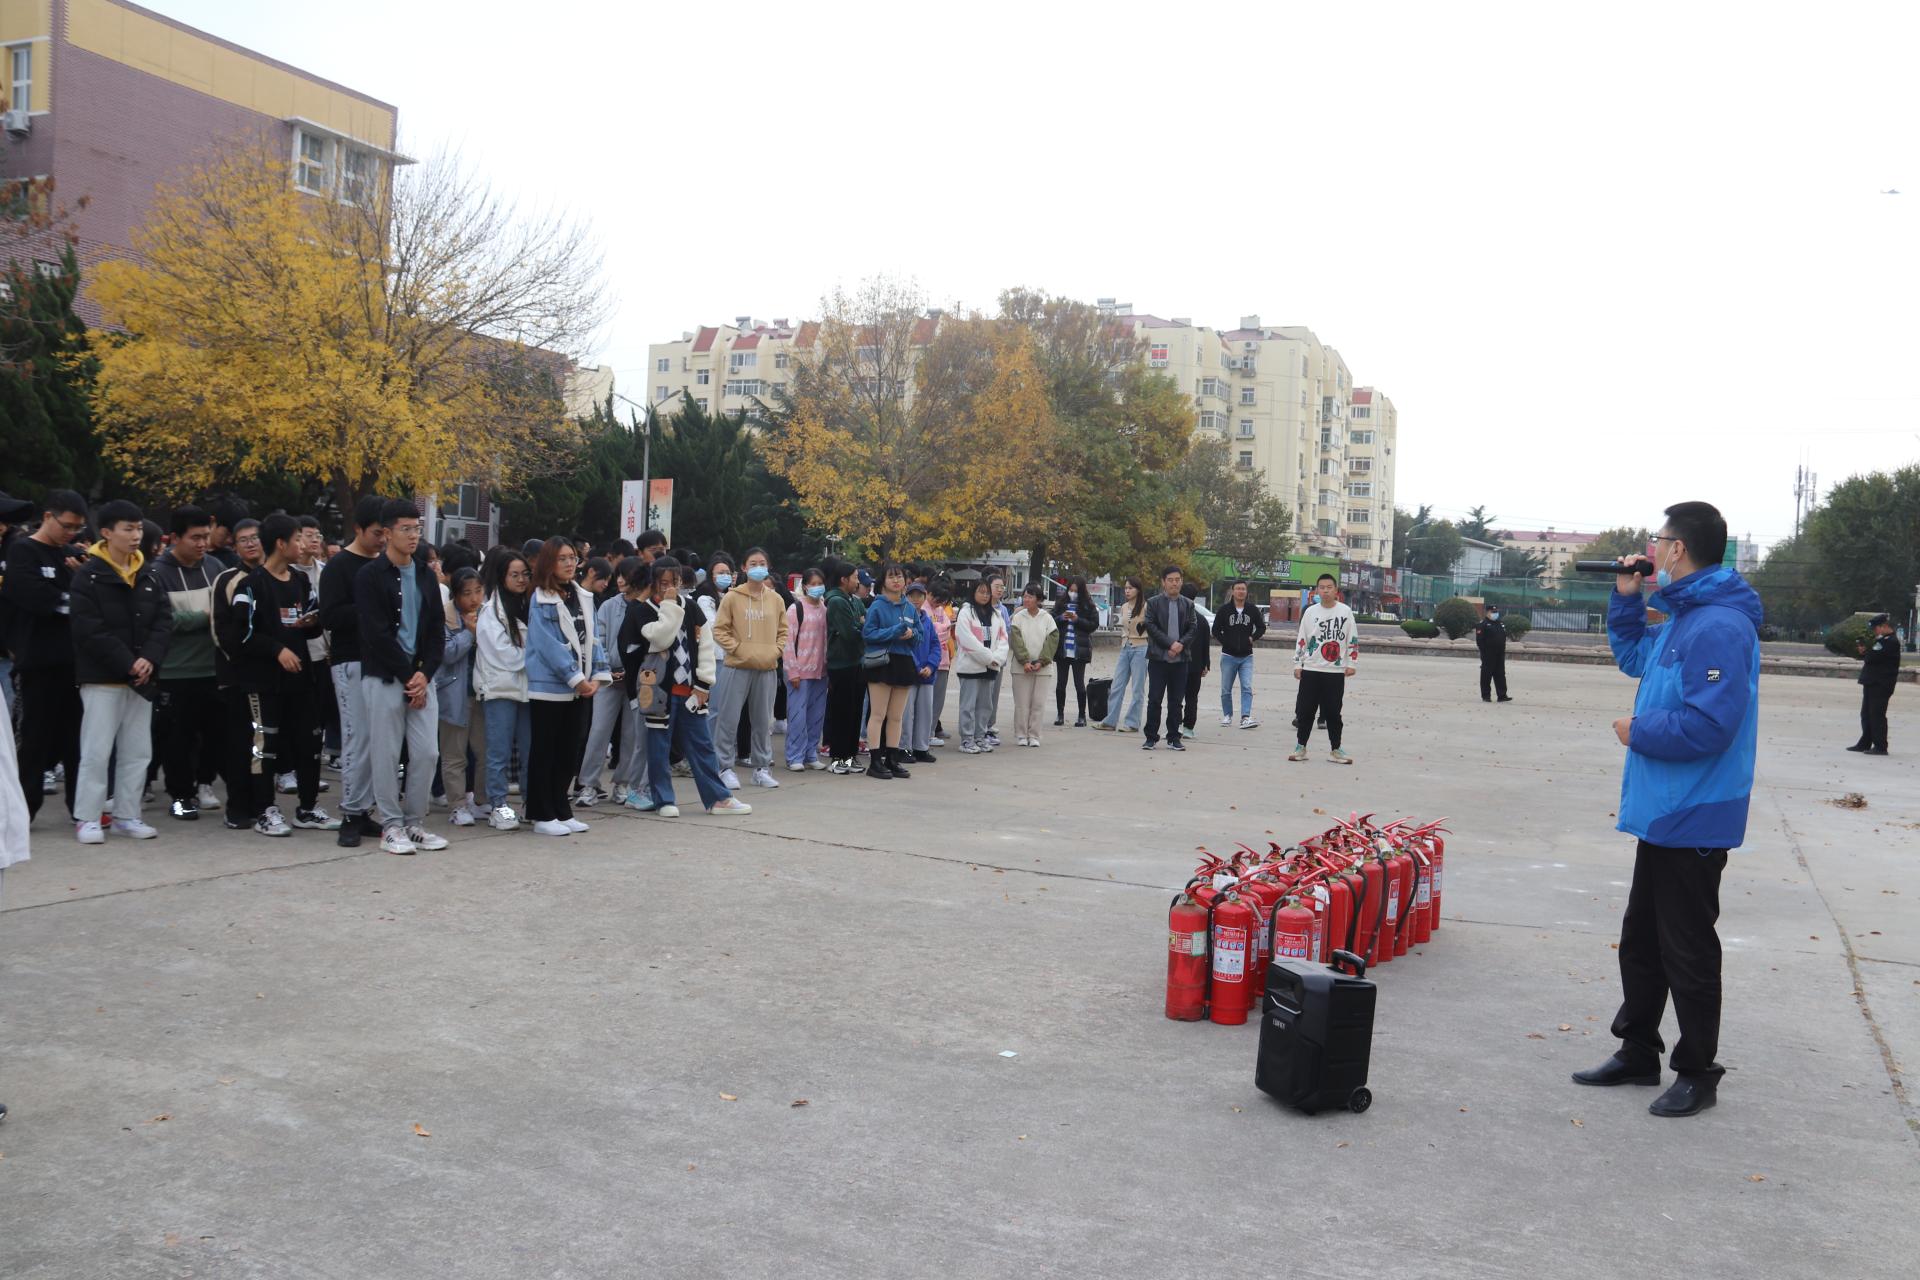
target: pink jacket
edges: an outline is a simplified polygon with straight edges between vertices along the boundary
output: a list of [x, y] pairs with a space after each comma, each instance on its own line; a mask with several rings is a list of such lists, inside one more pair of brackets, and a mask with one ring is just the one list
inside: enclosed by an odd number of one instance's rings
[[953, 649], [952, 633], [953, 625], [952, 618], [947, 609], [930, 603], [922, 609], [929, 618], [940, 643], [942, 655], [939, 670], [950, 670], [952, 661]]
[[826, 611], [824, 603], [808, 606], [797, 601], [788, 608], [787, 640], [783, 652], [785, 675], [788, 679], [817, 679], [826, 676]]

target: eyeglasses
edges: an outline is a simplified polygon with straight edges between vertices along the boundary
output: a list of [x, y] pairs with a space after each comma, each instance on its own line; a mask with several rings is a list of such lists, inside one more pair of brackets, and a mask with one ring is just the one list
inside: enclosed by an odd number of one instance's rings
[[578, 556], [571, 553], [562, 553], [556, 557], [556, 563], [578, 563]]
[[85, 521], [70, 522], [65, 520], [55, 520], [59, 526], [70, 534], [78, 534], [84, 531], [86, 527]]
[[417, 536], [421, 533], [422, 525], [416, 524], [398, 524], [387, 527], [390, 536], [410, 537]]
[[1684, 540], [1676, 536], [1653, 534], [1650, 540], [1655, 541], [1666, 541], [1679, 542]]

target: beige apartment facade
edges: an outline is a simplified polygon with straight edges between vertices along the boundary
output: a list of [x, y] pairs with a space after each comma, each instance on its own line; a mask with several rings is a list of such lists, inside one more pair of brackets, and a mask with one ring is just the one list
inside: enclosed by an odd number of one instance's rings
[[1543, 579], [1552, 582], [1562, 581], [1578, 553], [1598, 537], [1596, 533], [1572, 531], [1548, 530], [1500, 530], [1495, 538], [1502, 548], [1541, 553], [1547, 563]]
[[677, 410], [683, 395], [690, 396], [701, 409], [716, 413], [732, 413], [752, 408], [754, 399], [772, 401], [775, 391], [785, 385], [796, 353], [810, 349], [819, 330], [817, 322], [804, 322], [796, 326], [781, 318], [767, 323], [743, 315], [729, 325], [707, 326], [683, 333], [680, 340], [650, 345], [647, 378], [647, 402], [664, 415]]
[[1391, 566], [1393, 553], [1395, 475], [1397, 468], [1397, 412], [1390, 398], [1374, 387], [1354, 388], [1347, 421], [1345, 537], [1350, 556], [1381, 566]]

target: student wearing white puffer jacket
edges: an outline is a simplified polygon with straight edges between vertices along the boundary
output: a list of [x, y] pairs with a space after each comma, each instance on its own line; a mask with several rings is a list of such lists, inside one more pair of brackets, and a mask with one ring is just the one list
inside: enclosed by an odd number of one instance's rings
[[523, 774], [531, 751], [531, 725], [525, 667], [528, 611], [531, 583], [528, 563], [519, 552], [496, 547], [483, 566], [482, 579], [486, 597], [476, 621], [473, 687], [484, 716], [486, 751], [486, 791], [493, 805], [487, 822], [496, 829], [514, 829], [520, 822], [515, 812], [507, 803], [509, 761], [517, 747]]
[[975, 581], [971, 601], [961, 607], [952, 626], [957, 649], [951, 670], [961, 685], [960, 706], [961, 753], [975, 754], [993, 750], [986, 740], [996, 676], [1005, 668], [1010, 654], [1007, 626], [991, 597], [991, 587], [986, 579]]

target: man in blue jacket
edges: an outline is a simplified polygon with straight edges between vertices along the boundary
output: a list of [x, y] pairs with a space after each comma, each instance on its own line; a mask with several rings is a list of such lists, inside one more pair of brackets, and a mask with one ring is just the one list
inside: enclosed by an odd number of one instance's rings
[[[1606, 1063], [1572, 1077], [1585, 1085], [1659, 1084], [1662, 1016], [1670, 993], [1680, 1031], [1670, 1062], [1678, 1078], [1648, 1109], [1656, 1116], [1691, 1116], [1712, 1106], [1723, 1069], [1715, 1060], [1721, 1007], [1721, 950], [1715, 929], [1720, 879], [1729, 851], [1744, 841], [1757, 740], [1761, 602], [1749, 584], [1722, 563], [1727, 543], [1727, 524], [1713, 505], [1691, 501], [1666, 508], [1666, 523], [1655, 537], [1658, 590], [1644, 602], [1640, 573], [1620, 573], [1608, 610], [1609, 639], [1618, 667], [1640, 680], [1633, 715], [1613, 722], [1616, 735], [1627, 751], [1617, 828], [1639, 837], [1635, 867], [1618, 948], [1624, 999], [1611, 1029], [1623, 1045]], [[1670, 619], [1650, 627], [1645, 616], [1649, 605]]]

